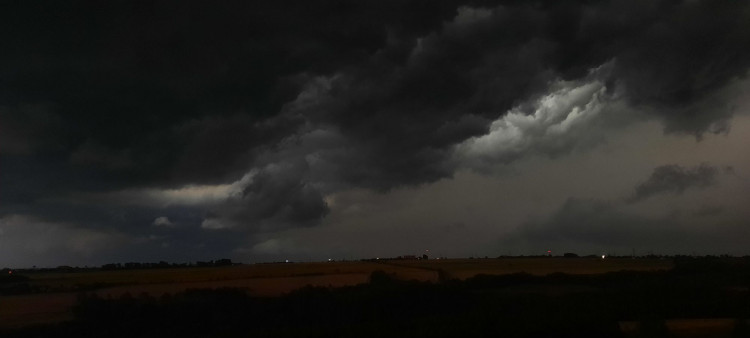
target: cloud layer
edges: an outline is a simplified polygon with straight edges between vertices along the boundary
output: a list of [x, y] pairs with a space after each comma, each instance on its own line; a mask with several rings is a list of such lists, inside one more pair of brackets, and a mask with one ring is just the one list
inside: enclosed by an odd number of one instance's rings
[[644, 182], [638, 185], [635, 189], [635, 193], [631, 200], [634, 201], [642, 200], [657, 194], [664, 193], [682, 194], [687, 188], [704, 188], [712, 185], [716, 183], [719, 170], [715, 167], [706, 164], [702, 164], [698, 166], [690, 168], [686, 168], [676, 165], [666, 165], [655, 168], [651, 176]]
[[[320, 225], [332, 212], [334, 195], [358, 189], [386, 194], [397, 189], [415, 189], [448, 179], [465, 170], [494, 176], [513, 163], [536, 157], [556, 159], [605, 144], [610, 134], [641, 122], [657, 122], [668, 134], [695, 138], [728, 133], [742, 95], [750, 61], [750, 6], [747, 2], [671, 1], [419, 1], [363, 2], [203, 3], [59, 3], [47, 6], [25, 2], [13, 4], [0, 14], [5, 51], [0, 59], [0, 217], [19, 215], [51, 224], [73, 224], [78, 230], [111, 231], [139, 238], [154, 235], [197, 247], [213, 237], [216, 246], [236, 244], [229, 233], [243, 241], [255, 242], [270, 233]], [[719, 169], [706, 166], [690, 168], [664, 166], [636, 188], [632, 201], [712, 185]]]

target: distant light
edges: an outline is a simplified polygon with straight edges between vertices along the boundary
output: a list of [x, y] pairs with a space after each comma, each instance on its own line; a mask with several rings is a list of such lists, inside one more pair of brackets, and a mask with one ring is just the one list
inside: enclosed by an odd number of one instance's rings
[[379, 260], [379, 258], [379, 257], [375, 259], [378, 260]]
[[328, 261], [331, 262], [333, 260], [329, 258]]
[[289, 263], [289, 260], [287, 259], [286, 258], [285, 263]]
[[605, 256], [604, 254], [600, 256], [602, 257], [600, 258], [605, 259], [606, 255]]

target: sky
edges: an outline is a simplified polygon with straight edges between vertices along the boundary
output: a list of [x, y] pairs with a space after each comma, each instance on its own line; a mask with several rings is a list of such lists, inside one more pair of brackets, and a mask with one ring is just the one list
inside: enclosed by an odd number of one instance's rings
[[89, 266], [121, 262], [190, 262], [229, 258], [239, 262], [316, 261], [428, 254], [432, 257], [471, 257], [552, 254], [750, 254], [750, 1], [609, 0], [605, 1], [463, 1], [459, 0], [321, 1], [178, 1], [13, 1], [0, 3], [0, 235], [0, 267]]

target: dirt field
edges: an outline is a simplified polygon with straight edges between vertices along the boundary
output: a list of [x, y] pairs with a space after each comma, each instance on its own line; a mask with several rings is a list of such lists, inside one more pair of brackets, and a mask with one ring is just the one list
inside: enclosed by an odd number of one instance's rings
[[155, 296], [197, 288], [213, 288], [230, 287], [247, 289], [252, 296], [277, 296], [307, 286], [339, 287], [366, 283], [372, 271], [381, 270], [399, 279], [437, 282], [441, 273], [443, 277], [465, 279], [480, 274], [507, 274], [520, 272], [541, 275], [557, 272], [576, 274], [592, 274], [623, 270], [656, 270], [673, 268], [671, 260], [564, 258], [509, 258], [505, 259], [461, 259], [363, 262], [298, 263], [261, 264], [218, 267], [99, 271], [65, 273], [57, 272], [33, 272], [24, 274], [31, 278], [30, 284], [36, 288], [48, 291], [44, 293], [0, 297], [0, 327], [16, 327], [39, 323], [56, 322], [72, 318], [71, 308], [79, 292], [93, 292], [103, 297], [118, 297], [126, 293], [136, 296], [145, 293]]

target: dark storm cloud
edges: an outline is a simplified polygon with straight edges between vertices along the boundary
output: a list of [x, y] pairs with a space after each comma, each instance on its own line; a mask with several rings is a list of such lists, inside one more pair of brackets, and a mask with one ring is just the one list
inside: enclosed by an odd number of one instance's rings
[[[211, 191], [217, 196], [191, 199], [189, 207], [204, 214], [203, 228], [268, 229], [314, 224], [328, 213], [325, 195], [346, 188], [388, 189], [423, 184], [449, 177], [459, 168], [477, 169], [474, 159], [455, 155], [467, 141], [521, 130], [506, 154], [491, 141], [480, 151], [482, 166], [509, 162], [531, 153], [559, 156], [582, 144], [599, 140], [584, 132], [600, 123], [579, 113], [598, 114], [609, 101], [623, 101], [662, 121], [668, 131], [696, 134], [724, 131], [732, 112], [721, 97], [722, 89], [735, 78], [745, 77], [750, 60], [750, 10], [747, 2], [622, 1], [580, 2], [342, 1], [238, 2], [215, 5], [202, 2], [23, 2], [4, 4], [0, 16], [0, 39], [5, 42], [0, 61], [0, 145], [3, 214], [42, 212], [48, 206], [39, 202], [81, 191], [156, 200]], [[503, 120], [510, 110], [516, 118], [533, 117], [524, 127]], [[160, 215], [156, 204], [139, 218], [151, 222]], [[565, 97], [579, 88], [591, 88], [587, 95]], [[115, 206], [88, 199], [89, 208]], [[544, 119], [541, 112], [554, 112], [554, 120]], [[572, 128], [563, 122], [576, 119]]]
[[692, 188], [704, 188], [716, 184], [718, 176], [720, 172], [718, 168], [705, 164], [687, 168], [677, 165], [665, 165], [657, 167], [646, 181], [638, 185], [635, 189], [635, 195], [628, 201], [633, 202], [642, 200], [658, 194], [668, 193], [677, 194], [681, 194], [686, 190]]
[[54, 135], [61, 132], [63, 123], [62, 118], [54, 112], [54, 108], [46, 104], [23, 104], [14, 106], [0, 105], [0, 122], [0, 154], [5, 155], [23, 155], [33, 153], [40, 150], [54, 149], [56, 147]]
[[253, 117], [243, 114], [224, 117], [215, 117], [209, 116], [196, 120], [187, 121], [171, 130], [171, 134], [163, 135], [167, 140], [176, 143], [178, 155], [173, 157], [167, 175], [177, 183], [191, 182], [210, 183], [221, 183], [244, 174], [259, 152], [263, 151], [279, 142], [287, 135], [295, 133], [302, 121], [282, 117], [261, 121], [253, 121]]
[[[750, 13], [747, 2], [734, 2], [716, 3], [707, 1], [677, 3], [653, 3], [654, 12], [645, 12], [637, 6], [616, 8], [626, 14], [641, 15], [643, 27], [624, 37], [614, 45], [620, 49], [617, 58], [624, 65], [617, 75], [628, 87], [629, 97], [634, 103], [652, 105], [662, 112], [667, 130], [700, 134], [710, 128], [712, 124], [731, 117], [731, 110], [719, 102], [712, 102], [714, 107], [696, 104], [704, 100], [711, 100], [715, 91], [734, 78], [746, 77], [750, 50], [750, 29], [747, 24]], [[619, 24], [599, 22], [598, 26], [605, 30], [599, 34], [607, 34], [612, 28], [617, 29]], [[599, 18], [605, 21], [606, 15]]]
[[327, 214], [328, 208], [320, 192], [305, 178], [309, 170], [307, 162], [303, 161], [297, 161], [270, 165], [257, 172], [252, 173], [249, 182], [238, 195], [231, 197], [214, 211], [210, 213], [201, 226], [206, 229], [245, 228], [251, 228], [255, 230], [279, 230], [284, 227], [314, 224]]
[[[744, 57], [750, 45], [750, 29], [745, 23], [750, 17], [746, 5], [738, 3], [716, 6], [705, 3], [655, 2], [613, 2], [590, 3], [511, 4], [475, 8], [459, 6], [456, 16], [415, 41], [392, 39], [368, 59], [352, 68], [344, 68], [332, 82], [329, 100], [309, 119], [339, 125], [347, 140], [360, 150], [354, 166], [344, 161], [346, 180], [354, 185], [383, 189], [399, 185], [429, 182], [451, 175], [459, 164], [450, 162], [451, 147], [470, 137], [487, 133], [491, 123], [512, 108], [534, 107], [533, 102], [550, 90], [550, 83], [560, 79], [575, 80], [586, 78], [591, 70], [611, 62], [611, 69], [596, 80], [603, 82], [607, 95], [621, 93], [621, 99], [636, 106], [645, 107], [671, 131], [700, 134], [706, 131], [723, 131], [732, 109], [721, 104], [714, 105], [716, 91], [734, 78], [745, 76], [750, 58]], [[448, 133], [438, 132], [468, 115], [483, 122]], [[541, 153], [560, 154], [574, 147], [574, 141], [564, 147], [540, 147]], [[711, 13], [714, 17], [703, 21], [703, 13]], [[695, 29], [708, 24], [707, 30]], [[712, 66], [722, 68], [714, 73]], [[550, 140], [549, 145], [561, 143]]]
[[[212, 115], [214, 120], [240, 113], [246, 121], [229, 121], [250, 124], [277, 115], [282, 105], [296, 96], [301, 84], [292, 80], [301, 72], [328, 73], [358, 61], [375, 51], [386, 39], [387, 27], [415, 35], [452, 14], [453, 9], [416, 3], [402, 7], [421, 9], [419, 16], [404, 21], [404, 11], [393, 10], [394, 5], [367, 6], [340, 2], [270, 4], [237, 2], [223, 6], [211, 6], [198, 2], [174, 4], [159, 2], [55, 3], [6, 3], [2, 18], [5, 46], [0, 67], [0, 101], [10, 107], [27, 104], [52, 103], [65, 118], [66, 133], [57, 134], [58, 142], [70, 151], [89, 141], [118, 153], [129, 149], [140, 158], [135, 161], [144, 166], [128, 177], [117, 177], [155, 184], [169, 178], [174, 158], [187, 146], [188, 157], [193, 154], [189, 142], [164, 136], [164, 132], [170, 128]], [[183, 180], [197, 181], [223, 174], [225, 167], [218, 163], [209, 176], [199, 168], [199, 175], [187, 175]], [[247, 139], [231, 139], [222, 142], [213, 139], [213, 146], [223, 150]], [[208, 133], [216, 126], [207, 125]], [[259, 142], [271, 143], [272, 139]]]

